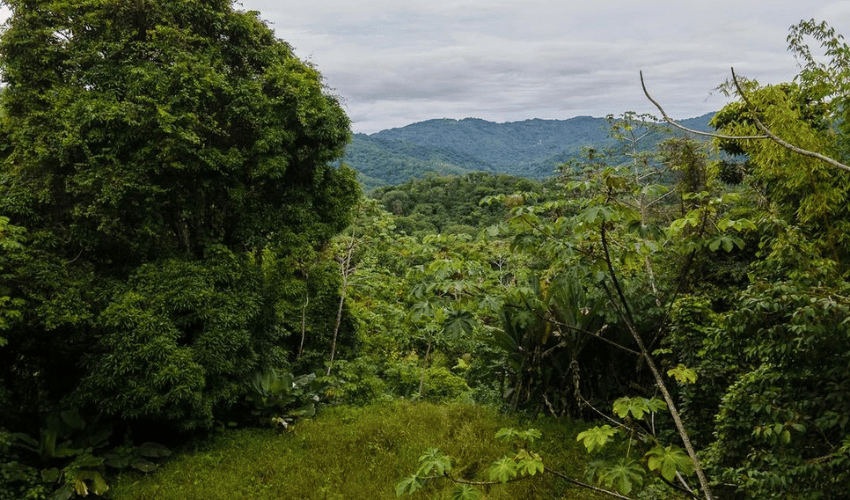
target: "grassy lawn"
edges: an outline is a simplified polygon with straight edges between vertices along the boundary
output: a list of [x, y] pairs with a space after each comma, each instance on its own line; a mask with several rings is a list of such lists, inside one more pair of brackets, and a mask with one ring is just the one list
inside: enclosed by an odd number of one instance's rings
[[[493, 440], [494, 433], [501, 427], [511, 426], [520, 429], [534, 427], [544, 431], [538, 450], [547, 466], [582, 480], [587, 455], [574, 436], [588, 425], [566, 421], [539, 420], [531, 424], [503, 416], [491, 409], [465, 404], [398, 403], [361, 407], [326, 407], [315, 419], [302, 421], [285, 432], [257, 429], [227, 431], [192, 450], [180, 453], [156, 472], [147, 476], [126, 473], [112, 483], [111, 497], [118, 500], [168, 500], [203, 499], [207, 500], [318, 499], [375, 500], [396, 498], [394, 486], [400, 479], [416, 471], [418, 458], [428, 447], [438, 447], [456, 460], [455, 473], [467, 479], [484, 479], [490, 462], [511, 453], [510, 446]], [[588, 499], [607, 498], [545, 476], [487, 490], [487, 499]], [[417, 493], [413, 498], [447, 498], [451, 488], [440, 485]]]

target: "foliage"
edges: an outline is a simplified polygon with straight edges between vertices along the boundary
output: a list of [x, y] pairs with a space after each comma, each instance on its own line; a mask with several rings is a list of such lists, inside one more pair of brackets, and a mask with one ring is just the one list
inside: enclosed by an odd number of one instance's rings
[[143, 472], [151, 472], [159, 466], [153, 460], [171, 455], [170, 450], [160, 444], [149, 442], [137, 447], [128, 443], [105, 453], [102, 449], [107, 446], [112, 431], [109, 427], [87, 424], [75, 410], [67, 410], [48, 416], [46, 427], [42, 428], [38, 440], [24, 433], [10, 433], [11, 444], [25, 449], [37, 455], [39, 465], [35, 467], [13, 460], [19, 456], [14, 452], [2, 465], [6, 483], [0, 494], [10, 494], [15, 488], [23, 498], [40, 498], [49, 488], [54, 490], [50, 498], [54, 500], [66, 500], [76, 495], [86, 496], [90, 493], [102, 496], [109, 488], [106, 479], [106, 466], [119, 469], [131, 468]]
[[171, 420], [186, 428], [211, 426], [215, 417], [214, 408], [232, 406], [244, 393], [252, 372], [262, 367], [280, 365], [284, 357], [277, 346], [282, 332], [266, 327], [268, 306], [262, 292], [266, 285], [260, 267], [221, 248], [215, 255], [201, 262], [174, 260], [141, 266], [114, 301], [101, 313], [100, 322], [106, 332], [98, 341], [96, 351], [86, 361], [90, 368], [83, 379], [77, 396], [82, 404], [94, 405], [106, 415], [116, 415], [124, 419], [155, 418]]
[[[518, 192], [542, 191], [542, 186], [536, 182], [525, 178], [483, 173], [470, 173], [462, 176], [431, 177], [411, 180], [403, 184], [375, 189], [370, 196], [379, 201], [385, 210], [395, 215], [394, 222], [396, 232], [404, 232], [409, 235], [429, 233], [446, 233], [469, 232], [474, 236], [482, 229], [500, 223], [504, 217], [504, 209], [495, 205], [483, 205], [479, 203], [482, 198], [499, 194], [508, 195]], [[466, 231], [462, 228], [472, 228]]]
[[451, 498], [482, 498], [482, 493], [473, 486], [482, 485], [505, 484], [524, 477], [531, 477], [545, 470], [542, 459], [538, 453], [528, 450], [529, 446], [542, 435], [538, 429], [529, 429], [525, 431], [518, 431], [513, 428], [503, 428], [495, 433], [495, 439], [514, 444], [516, 452], [513, 457], [505, 456], [493, 462], [487, 470], [488, 482], [476, 482], [453, 477], [452, 472], [454, 465], [454, 460], [436, 448], [429, 448], [419, 458], [419, 467], [415, 473], [396, 484], [396, 495], [413, 494], [417, 491], [426, 487], [433, 479], [447, 479], [456, 485]]
[[535, 401], [538, 409], [544, 405], [551, 412], [561, 414], [577, 411], [581, 394], [591, 397], [611, 381], [601, 373], [595, 385], [581, 376], [582, 372], [601, 370], [607, 359], [605, 351], [593, 337], [604, 328], [604, 318], [601, 312], [603, 301], [585, 290], [579, 277], [573, 271], [547, 278], [530, 277], [528, 286], [517, 287], [506, 299], [500, 314], [501, 328], [491, 330], [488, 342], [505, 355], [508, 387], [505, 394], [515, 409]]
[[[8, 0], [12, 14], [0, 41], [0, 65], [5, 86], [0, 98], [3, 162], [0, 168], [0, 242], [19, 247], [0, 256], [0, 326], [14, 320], [14, 329], [1, 331], [8, 344], [0, 352], [0, 376], [12, 410], [3, 414], [0, 425], [30, 431], [38, 413], [67, 402], [86, 409], [87, 414], [164, 424], [185, 429], [210, 428], [218, 416], [244, 398], [253, 372], [287, 368], [286, 337], [303, 323], [288, 312], [305, 301], [298, 268], [288, 265], [299, 256], [314, 254], [350, 222], [350, 209], [360, 194], [351, 169], [329, 165], [340, 156], [349, 137], [349, 121], [335, 97], [329, 94], [317, 69], [296, 59], [291, 48], [253, 13], [234, 10], [230, 1], [153, 3], [149, 2], [39, 0], [35, 2]], [[316, 271], [312, 292], [316, 308], [338, 301], [337, 282]], [[310, 318], [323, 317], [325, 310], [313, 310]]]
[[[848, 327], [847, 208], [848, 174], [790, 151], [771, 141], [723, 140], [719, 144], [745, 164], [743, 182], [754, 193], [747, 208], [756, 224], [758, 251], [749, 263], [747, 282], [726, 292], [735, 307], [725, 308], [698, 299], [680, 303], [673, 344], [702, 381], [683, 391], [692, 413], [711, 413], [714, 420], [694, 416], [690, 419], [707, 446], [707, 466], [723, 485], [720, 492], [728, 498], [829, 498], [842, 495], [842, 484], [847, 481], [848, 471], [840, 444], [847, 431], [848, 400], [846, 386]], [[747, 102], [733, 102], [716, 115], [713, 122], [724, 134], [756, 134], [755, 116], [775, 134], [803, 148], [840, 159], [847, 159], [846, 105], [848, 94], [844, 78], [850, 49], [828, 25], [805, 20], [792, 28], [788, 47], [801, 63], [801, 72], [793, 83], [763, 86], [754, 81], [743, 81]], [[810, 37], [819, 42], [827, 55], [821, 60], [814, 57], [804, 41]]]
[[[6, 294], [11, 292], [4, 283], [14, 277], [14, 270], [5, 268], [8, 264], [7, 258], [0, 260], [0, 332], [10, 329], [13, 323], [21, 317], [20, 307], [24, 305], [24, 301], [19, 298], [13, 298]], [[9, 217], [0, 216], [0, 249], [3, 253], [4, 257], [12, 253], [21, 252], [24, 248], [21, 242], [25, 239], [25, 228], [9, 224]], [[7, 341], [4, 337], [0, 335], [0, 347], [6, 346]]]
[[[652, 472], [661, 477], [666, 484], [673, 484], [679, 476], [691, 476], [694, 472], [694, 462], [683, 449], [675, 445], [663, 445], [657, 437], [655, 424], [658, 413], [667, 409], [666, 402], [656, 398], [649, 399], [640, 397], [621, 397], [613, 403], [613, 413], [621, 419], [616, 428], [607, 425], [597, 426], [578, 434], [576, 440], [582, 442], [589, 453], [598, 454], [619, 437], [621, 444], [618, 450], [625, 449], [625, 457], [609, 452], [589, 464], [587, 472], [589, 479], [595, 479], [597, 483], [607, 488], [613, 488], [625, 496], [642, 487]], [[630, 455], [635, 452], [642, 455], [641, 460], [637, 460]]]
[[314, 416], [316, 412], [316, 404], [319, 400], [322, 388], [314, 373], [296, 377], [288, 372], [267, 371], [255, 373], [251, 380], [251, 390], [246, 397], [247, 403], [252, 407], [251, 412], [255, 417], [259, 417], [260, 422], [285, 428], [292, 424], [295, 419]]

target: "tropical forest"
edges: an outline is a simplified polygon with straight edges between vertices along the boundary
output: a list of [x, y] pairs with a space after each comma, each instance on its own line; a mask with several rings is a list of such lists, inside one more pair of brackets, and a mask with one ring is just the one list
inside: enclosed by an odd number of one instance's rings
[[720, 87], [730, 103], [710, 115], [679, 122], [664, 111], [664, 97], [634, 77], [658, 116], [638, 113], [497, 125], [483, 120], [435, 120], [369, 135], [351, 133], [351, 118], [316, 66], [299, 58], [256, 12], [242, 11], [230, 1], [3, 0], [11, 14], [0, 34], [0, 492], [0, 500], [144, 499], [608, 499], [850, 499], [850, 48], [828, 24], [811, 19], [792, 26], [786, 42], [799, 67], [793, 81], [767, 85], [732, 71]]

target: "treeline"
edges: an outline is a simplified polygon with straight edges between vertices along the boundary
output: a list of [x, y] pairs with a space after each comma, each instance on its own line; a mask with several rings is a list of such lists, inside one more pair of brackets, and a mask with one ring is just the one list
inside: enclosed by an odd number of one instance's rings
[[[577, 117], [566, 120], [543, 120], [537, 119], [499, 124], [479, 119], [452, 120], [448, 119], [430, 120], [367, 135], [355, 134], [351, 143], [347, 147], [343, 161], [359, 172], [359, 179], [367, 191], [380, 186], [402, 184], [410, 180], [428, 176], [462, 175], [471, 172], [483, 172], [500, 175], [510, 175], [543, 181], [555, 177], [560, 164], [578, 160], [582, 157], [584, 149], [613, 147], [617, 145], [617, 140], [609, 135], [609, 125], [621, 119], [610, 116], [606, 118]], [[701, 117], [684, 120], [685, 125], [698, 130], [707, 130], [712, 113]], [[646, 130], [653, 136], [642, 142], [642, 147], [652, 148], [665, 136]]]

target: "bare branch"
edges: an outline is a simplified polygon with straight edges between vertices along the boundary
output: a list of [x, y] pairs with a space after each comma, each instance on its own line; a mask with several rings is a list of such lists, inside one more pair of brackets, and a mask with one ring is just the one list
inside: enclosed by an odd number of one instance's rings
[[677, 407], [657, 366], [636, 328], [634, 320], [614, 269], [608, 248], [604, 222], [600, 228], [601, 243], [603, 248], [605, 261], [609, 271], [609, 277], [616, 292], [616, 298], [604, 281], [602, 283], [603, 288], [633, 337], [641, 353], [655, 380], [657, 387], [662, 394], [679, 435], [691, 460], [702, 490], [705, 500], [714, 500], [710, 489], [710, 485], [679, 413]]
[[[791, 144], [773, 134], [759, 119], [754, 112], [752, 116], [758, 128], [765, 133], [767, 137], [781, 146], [794, 152], [801, 155], [812, 157], [843, 170], [850, 172], [850, 166], [818, 153], [802, 149]], [[735, 73], [734, 68], [731, 69], [733, 80], [738, 93], [747, 106], [751, 111], [755, 111], [755, 108], [749, 100], [742, 88]]]
[[[574, 479], [561, 472], [545, 468], [543, 472], [553, 475], [571, 484], [591, 490], [600, 493], [624, 500], [633, 500], [632, 497], [625, 496], [616, 492], [602, 488], [597, 487]], [[489, 486], [506, 484], [500, 481], [474, 481], [453, 477], [448, 472], [444, 472], [444, 477], [456, 484], [464, 484], [474, 486]], [[520, 476], [506, 481], [509, 483], [530, 479], [532, 476]], [[440, 476], [434, 476], [430, 478], [435, 478]]]
[[646, 97], [655, 105], [662, 115], [662, 118], [669, 124], [675, 127], [692, 134], [709, 137], [730, 140], [764, 139], [770, 138], [766, 135], [746, 136], [729, 136], [721, 134], [699, 131], [683, 126], [668, 116], [659, 103], [651, 97], [646, 88], [644, 81], [643, 75], [641, 70], [640, 74], [641, 84]]
[[632, 497], [625, 496], [613, 491], [597, 487], [574, 479], [558, 471], [552, 470], [546, 468], [544, 472], [558, 477], [572, 484], [620, 499], [629, 500], [633, 500]]
[[[641, 84], [646, 97], [653, 103], [660, 112], [665, 122], [677, 128], [692, 134], [726, 140], [747, 140], [768, 139], [789, 150], [801, 155], [811, 157], [817, 159], [842, 170], [850, 172], [850, 166], [818, 153], [806, 150], [795, 146], [785, 141], [774, 134], [754, 115], [752, 117], [757, 126], [765, 135], [743, 136], [730, 136], [721, 134], [698, 131], [681, 125], [669, 117], [657, 101], [651, 97], [646, 88], [642, 72], [641, 70], [640, 74]], [[747, 97], [739, 83], [733, 67], [732, 71], [733, 81], [739, 94], [744, 102], [751, 111], [755, 109]]]

